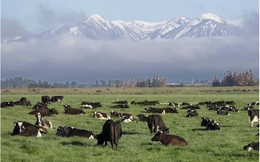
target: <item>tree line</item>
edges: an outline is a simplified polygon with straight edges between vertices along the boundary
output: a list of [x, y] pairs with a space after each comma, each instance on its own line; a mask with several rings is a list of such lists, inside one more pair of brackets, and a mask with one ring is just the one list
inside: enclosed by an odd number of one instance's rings
[[224, 75], [222, 80], [220, 81], [217, 75], [215, 75], [212, 82], [212, 86], [254, 86], [259, 84], [259, 81], [255, 79], [254, 75], [253, 74], [252, 70], [247, 70], [244, 72], [239, 72], [239, 73], [235, 71], [232, 73], [229, 69]]

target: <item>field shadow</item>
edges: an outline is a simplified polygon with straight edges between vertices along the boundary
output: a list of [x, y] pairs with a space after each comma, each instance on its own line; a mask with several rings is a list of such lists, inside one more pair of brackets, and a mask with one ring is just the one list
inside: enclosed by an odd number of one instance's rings
[[128, 135], [132, 135], [141, 134], [138, 132], [134, 132], [130, 131], [132, 132], [128, 131], [122, 131], [122, 134]]
[[65, 146], [69, 145], [78, 146], [86, 146], [88, 145], [84, 143], [79, 141], [74, 141], [68, 142], [64, 141], [60, 143]]
[[206, 129], [204, 128], [196, 128], [192, 129], [192, 131], [206, 131]]

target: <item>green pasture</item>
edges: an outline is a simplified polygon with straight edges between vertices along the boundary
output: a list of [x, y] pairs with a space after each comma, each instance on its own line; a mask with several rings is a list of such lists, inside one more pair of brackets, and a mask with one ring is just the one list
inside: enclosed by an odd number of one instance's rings
[[[188, 147], [181, 147], [165, 146], [158, 142], [150, 141], [154, 134], [150, 134], [147, 123], [137, 121], [133, 123], [122, 123], [123, 134], [119, 142], [118, 150], [112, 150], [110, 143], [106, 146], [96, 146], [97, 141], [78, 137], [67, 138], [56, 136], [56, 129], [60, 126], [71, 126], [77, 128], [90, 130], [97, 134], [101, 132], [104, 120], [97, 119], [92, 117], [92, 111], [99, 111], [109, 113], [113, 110], [115, 111], [131, 113], [137, 119], [137, 115], [144, 112], [144, 108], [149, 106], [130, 105], [129, 109], [111, 109], [112, 102], [119, 100], [135, 101], [152, 100], [158, 100], [162, 104], [154, 106], [159, 108], [168, 107], [168, 102], [172, 101], [180, 103], [184, 101], [195, 104], [201, 101], [205, 101], [232, 100], [236, 102], [236, 107], [240, 110], [249, 103], [255, 101], [259, 100], [259, 87], [233, 87], [229, 88], [221, 87], [217, 88], [209, 87], [180, 87], [176, 88], [137, 88], [133, 89], [129, 88], [97, 88], [75, 89], [40, 89], [2, 90], [1, 101], [16, 101], [25, 96], [32, 104], [39, 102], [42, 95], [64, 95], [64, 104], [68, 104], [74, 107], [81, 107], [80, 102], [85, 101], [101, 102], [103, 107], [92, 110], [90, 109], [83, 109], [87, 113], [83, 115], [70, 115], [64, 114], [63, 106], [59, 103], [51, 103], [48, 108], [56, 108], [60, 114], [44, 118], [52, 121], [54, 128], [40, 138], [33, 137], [11, 136], [15, 121], [25, 121], [35, 124], [36, 117], [27, 113], [32, 111], [32, 106], [23, 107], [19, 106], [1, 109], [1, 160], [4, 162], [14, 162], [18, 161], [29, 162], [58, 162], [85, 161], [120, 162], [124, 161], [131, 162], [166, 162], [204, 162], [208, 161], [243, 162], [255, 162], [259, 161], [259, 152], [255, 151], [248, 152], [242, 148], [249, 143], [255, 141], [259, 141], [259, 136], [255, 136], [259, 131], [259, 127], [250, 127], [248, 120], [247, 111], [241, 111], [238, 113], [231, 112], [229, 116], [223, 116], [217, 115], [215, 111], [210, 111], [203, 105], [198, 111], [200, 117], [196, 118], [189, 118], [185, 117], [187, 110], [179, 109], [179, 114], [166, 114], [162, 115], [165, 125], [170, 128], [170, 134], [178, 135], [184, 138], [188, 141]], [[220, 123], [221, 127], [221, 131], [206, 131], [200, 125], [202, 116], [207, 116], [212, 118]], [[117, 117], [112, 119], [119, 120]]]

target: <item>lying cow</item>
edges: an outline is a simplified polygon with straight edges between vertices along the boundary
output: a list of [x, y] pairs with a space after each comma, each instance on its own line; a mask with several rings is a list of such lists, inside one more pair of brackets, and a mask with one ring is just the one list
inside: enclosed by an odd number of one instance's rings
[[135, 120], [132, 115], [133, 114], [123, 113], [121, 118], [122, 118], [121, 122], [128, 123], [136, 121]]
[[217, 122], [213, 120], [209, 122], [206, 127], [206, 130], [220, 130], [220, 124]]
[[39, 112], [41, 115], [42, 116], [50, 116], [54, 114], [58, 115], [58, 110], [57, 112], [56, 108], [39, 108], [41, 109], [36, 109], [28, 113], [29, 114], [33, 115], [37, 115]]
[[51, 98], [51, 102], [55, 102], [53, 103], [58, 102], [59, 102], [63, 104], [63, 100], [64, 96], [52, 96]]
[[99, 102], [94, 102], [86, 101], [82, 101], [81, 105], [91, 105], [93, 109], [98, 107], [102, 107], [102, 104]]
[[148, 118], [148, 126], [150, 130], [150, 133], [154, 133], [160, 131], [162, 131], [164, 133], [169, 133], [169, 128], [166, 127], [161, 116], [159, 115], [149, 115]]
[[114, 149], [114, 145], [115, 145], [115, 149], [117, 149], [119, 142], [120, 137], [121, 139], [122, 133], [122, 129], [121, 125], [119, 121], [115, 122], [111, 120], [107, 120], [104, 124], [101, 133], [97, 135], [97, 141], [98, 139], [97, 145], [103, 145], [104, 141], [106, 146], [108, 140], [111, 144], [112, 149]]
[[161, 108], [147, 107], [149, 108], [145, 108], [145, 111], [148, 113], [154, 113], [165, 114], [165, 110]]
[[54, 114], [58, 115], [58, 111], [54, 108], [50, 109], [46, 108], [41, 108], [43, 109], [37, 109], [30, 112], [27, 114], [36, 115], [39, 113], [42, 115], [40, 116], [50, 116]]
[[126, 104], [117, 104], [119, 105], [114, 105], [109, 108], [131, 108]]
[[28, 136], [26, 137], [31, 136], [42, 137], [42, 133], [40, 132], [47, 133], [47, 129], [44, 128], [39, 126], [34, 125], [24, 121], [17, 121], [19, 122], [15, 122], [15, 127], [14, 127], [12, 135], [15, 135]]
[[258, 124], [259, 120], [259, 109], [251, 109], [253, 110], [248, 110], [249, 122], [251, 126], [252, 128], [253, 126], [253, 125], [256, 121]]
[[95, 139], [96, 137], [96, 135], [91, 131], [82, 129], [78, 129], [73, 127], [69, 127], [63, 126], [65, 127], [60, 126], [57, 128], [57, 132], [56, 134], [57, 136], [68, 137], [78, 136], [81, 137], [85, 137], [89, 139]]
[[139, 118], [139, 121], [148, 122], [148, 116], [147, 118], [144, 114], [140, 114], [136, 116]]
[[190, 109], [186, 112], [189, 113], [185, 116], [188, 117], [197, 117], [199, 115], [197, 111], [194, 109]]
[[10, 107], [10, 106], [14, 106], [14, 105], [13, 101], [9, 101], [11, 102], [1, 102], [1, 108]]
[[64, 113], [67, 114], [73, 115], [82, 114], [80, 115], [85, 114], [86, 114], [82, 109], [78, 108], [73, 108], [69, 105], [63, 105], [64, 107]]
[[115, 111], [111, 111], [110, 114], [111, 117], [117, 117], [121, 118], [122, 117], [122, 113]]
[[188, 144], [185, 139], [179, 136], [175, 135], [166, 134], [159, 131], [158, 131], [151, 140], [152, 141], [159, 141], [164, 145], [169, 146], [167, 145], [178, 146], [187, 146]]
[[110, 116], [105, 113], [99, 112], [93, 112], [93, 117], [100, 119], [105, 119], [106, 120], [110, 119]]
[[20, 97], [22, 98], [18, 101], [13, 102], [14, 105], [25, 106], [32, 106], [31, 102], [26, 99], [25, 97]]
[[49, 104], [51, 102], [51, 98], [47, 95], [43, 96], [41, 96], [42, 103], [47, 104]]
[[39, 111], [36, 116], [36, 121], [35, 125], [37, 125], [47, 129], [50, 128], [52, 128], [52, 122], [49, 120], [43, 119]]
[[245, 150], [250, 151], [252, 150], [259, 151], [259, 142], [252, 142], [242, 148]]
[[33, 107], [32, 109], [37, 109], [48, 108], [46, 103], [41, 102], [37, 102]]
[[114, 104], [128, 104], [128, 101], [124, 100], [122, 101], [116, 101], [112, 103]]

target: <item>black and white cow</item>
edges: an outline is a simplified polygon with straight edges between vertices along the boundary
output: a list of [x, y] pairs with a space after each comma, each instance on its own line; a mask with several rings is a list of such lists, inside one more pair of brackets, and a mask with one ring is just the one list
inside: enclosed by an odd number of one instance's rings
[[69, 127], [63, 126], [65, 127], [60, 126], [57, 128], [57, 132], [56, 134], [57, 136], [68, 137], [78, 136], [81, 137], [85, 137], [89, 139], [96, 139], [96, 135], [91, 131], [83, 129], [78, 129], [73, 127]]
[[132, 114], [127, 113], [123, 113], [121, 119], [122, 119], [121, 122], [128, 123], [134, 122], [135, 120], [132, 115]]
[[105, 113], [101, 112], [93, 112], [93, 117], [95, 118], [107, 120], [110, 119], [110, 116]]
[[154, 133], [160, 131], [162, 131], [164, 133], [169, 133], [169, 128], [166, 127], [161, 116], [156, 114], [154, 115], [149, 115], [148, 118], [148, 128], [150, 129], [150, 133]]
[[209, 122], [206, 127], [206, 130], [220, 130], [220, 124], [217, 122], [213, 120]]
[[1, 102], [1, 108], [9, 107], [14, 106], [14, 105], [13, 101], [9, 101], [11, 102]]
[[197, 117], [199, 115], [197, 111], [194, 109], [188, 109], [187, 113], [189, 113], [185, 116], [188, 117]]
[[93, 109], [98, 107], [102, 107], [102, 104], [99, 102], [94, 102], [86, 101], [82, 101], [81, 105], [91, 105]]
[[44, 127], [37, 126], [27, 122], [23, 121], [17, 121], [19, 122], [15, 122], [15, 124], [12, 135], [15, 135], [28, 136], [26, 137], [31, 136], [42, 137], [42, 133], [40, 132], [46, 133], [48, 132], [47, 129], [43, 128]]
[[108, 140], [111, 144], [112, 149], [114, 149], [114, 145], [115, 145], [115, 149], [119, 148], [118, 147], [120, 137], [121, 139], [122, 133], [122, 129], [121, 125], [119, 121], [115, 122], [111, 120], [107, 120], [104, 124], [101, 133], [97, 135], [97, 141], [98, 139], [97, 145], [103, 145], [104, 141], [106, 146]]
[[35, 114], [36, 118], [36, 122], [35, 125], [37, 125], [47, 129], [50, 128], [52, 128], [52, 122], [49, 120], [43, 119], [39, 111], [36, 116]]
[[259, 142], [252, 142], [242, 148], [245, 150], [250, 151], [252, 150], [259, 151]]
[[251, 109], [253, 110], [248, 110], [249, 121], [251, 126], [252, 127], [254, 126], [252, 125], [256, 122], [259, 123], [259, 109]]
[[152, 113], [165, 114], [166, 113], [164, 109], [160, 108], [148, 107], [149, 108], [145, 108], [145, 111], [148, 113]]
[[43, 96], [41, 96], [41, 100], [43, 104], [44, 103], [46, 105], [50, 103], [51, 102], [51, 98], [47, 95]]
[[40, 109], [37, 109], [30, 112], [27, 114], [36, 115], [39, 113], [42, 115], [40, 116], [50, 116], [54, 114], [58, 115], [58, 111], [54, 108], [44, 108]]

